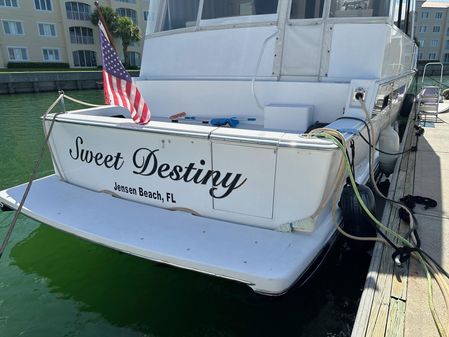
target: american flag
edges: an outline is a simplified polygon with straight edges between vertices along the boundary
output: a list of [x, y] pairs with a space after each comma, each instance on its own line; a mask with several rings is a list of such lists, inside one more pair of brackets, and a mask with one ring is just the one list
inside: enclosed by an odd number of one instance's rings
[[145, 124], [150, 121], [151, 115], [148, 106], [141, 95], [135, 83], [133, 83], [132, 79], [121, 63], [117, 53], [109, 41], [108, 36], [102, 23], [99, 20], [100, 39], [103, 62], [103, 71], [104, 91], [106, 104], [121, 106], [126, 108], [130, 111], [132, 119], [139, 124]]

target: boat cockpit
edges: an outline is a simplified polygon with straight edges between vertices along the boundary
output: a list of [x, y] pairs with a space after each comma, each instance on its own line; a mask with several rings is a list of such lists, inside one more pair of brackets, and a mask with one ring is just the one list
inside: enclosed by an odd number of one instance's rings
[[[299, 131], [304, 131], [315, 121], [331, 122], [343, 114], [354, 110], [351, 94], [359, 87], [367, 93], [367, 104], [371, 110], [377, 100], [403, 89], [415, 66], [417, 49], [411, 35], [414, 1], [401, 0], [153, 0], [150, 4], [144, 52], [138, 85], [150, 104], [154, 116], [163, 119], [182, 111], [201, 117], [219, 117], [250, 116], [256, 118], [258, 127], [271, 130], [270, 115], [296, 108], [294, 115], [306, 116]], [[391, 90], [380, 97], [377, 93], [383, 84]], [[408, 79], [391, 83], [391, 79], [404, 77]]]

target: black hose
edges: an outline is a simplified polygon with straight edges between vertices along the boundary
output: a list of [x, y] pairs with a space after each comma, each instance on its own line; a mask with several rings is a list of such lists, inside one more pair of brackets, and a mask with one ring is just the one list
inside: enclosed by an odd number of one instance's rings
[[[365, 126], [368, 134], [369, 156], [369, 169], [371, 173], [373, 169], [372, 164], [372, 144], [372, 138], [370, 129], [368, 123], [363, 119], [356, 117], [343, 116], [337, 119], [347, 119], [356, 120], [362, 122]], [[413, 212], [405, 205], [402, 202], [391, 199], [383, 195], [378, 193], [377, 189], [374, 189], [375, 193], [381, 198], [389, 202], [400, 206], [405, 207], [409, 210], [415, 224], [418, 225], [417, 219]], [[421, 242], [415, 229], [409, 231], [405, 236], [408, 237], [413, 234], [417, 243], [418, 248]], [[372, 181], [372, 184], [376, 184], [376, 181]], [[371, 177], [370, 175], [370, 180], [372, 180]], [[358, 134], [361, 135], [361, 133]]]
[[[421, 240], [418, 233], [416, 229], [412, 229], [405, 235], [408, 237], [413, 234], [415, 238], [416, 244], [412, 247], [414, 251], [416, 251], [421, 255], [423, 259], [427, 259], [434, 263], [437, 268], [449, 279], [449, 273], [438, 263], [435, 260], [431, 255], [424, 251], [421, 247]], [[347, 119], [356, 120], [362, 122], [365, 126], [367, 130], [368, 135], [369, 155], [369, 169], [371, 172], [372, 168], [371, 162], [372, 156], [372, 141], [371, 134], [368, 123], [364, 120], [360, 118], [354, 117], [344, 116], [337, 119]], [[376, 230], [395, 251], [398, 251], [398, 247], [375, 225]], [[401, 202], [394, 200], [377, 193], [376, 189], [374, 189], [377, 195], [383, 199], [389, 202], [405, 207], [410, 210], [406, 205]], [[417, 219], [414, 213], [411, 210], [410, 213], [412, 215], [414, 223], [418, 225]], [[377, 182], [371, 182], [374, 184]], [[361, 135], [361, 133], [358, 134]]]
[[[370, 172], [373, 170], [372, 165], [372, 141], [371, 132], [368, 123], [363, 119], [356, 117], [344, 116], [339, 118], [336, 120], [343, 119], [347, 119], [356, 120], [362, 122], [365, 126], [367, 130], [368, 135], [369, 155], [369, 168]], [[394, 200], [384, 196], [384, 195], [377, 193], [377, 192], [376, 188], [374, 190], [378, 196], [385, 200], [400, 206], [408, 207], [401, 202], [399, 201]], [[413, 217], [414, 223], [418, 224], [417, 220], [414, 214], [410, 211]], [[372, 184], [376, 184], [376, 182], [372, 180]], [[361, 133], [358, 134], [361, 135]]]
[[[375, 146], [375, 150], [381, 153], [388, 155], [399, 155], [407, 153], [411, 151], [416, 151], [416, 146], [413, 146], [409, 149], [401, 152], [395, 153], [391, 153], [384, 151], [381, 150], [376, 147]], [[370, 145], [369, 141], [360, 133], [359, 134], [364, 141], [369, 145]]]

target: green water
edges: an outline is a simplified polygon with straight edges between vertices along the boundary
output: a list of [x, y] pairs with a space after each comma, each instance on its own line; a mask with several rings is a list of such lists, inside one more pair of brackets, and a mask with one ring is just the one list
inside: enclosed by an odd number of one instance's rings
[[[157, 337], [180, 336], [192, 337], [253, 336], [310, 336], [341, 337], [350, 335], [369, 261], [369, 256], [349, 249], [340, 239], [318, 272], [304, 287], [296, 287], [284, 296], [273, 298], [258, 295], [245, 285], [151, 262], [84, 241], [27, 218], [21, 215], [6, 252], [0, 261], [0, 337], [23, 336], [140, 336]], [[43, 139], [40, 116], [57, 96], [56, 92], [0, 96], [0, 190], [27, 181]], [[67, 94], [94, 103], [102, 103], [102, 91], [80, 91]], [[12, 212], [0, 213], [0, 238], [3, 239], [12, 217]], [[40, 169], [40, 177], [50, 174], [54, 171], [48, 153]], [[67, 104], [69, 109], [76, 106]]]

